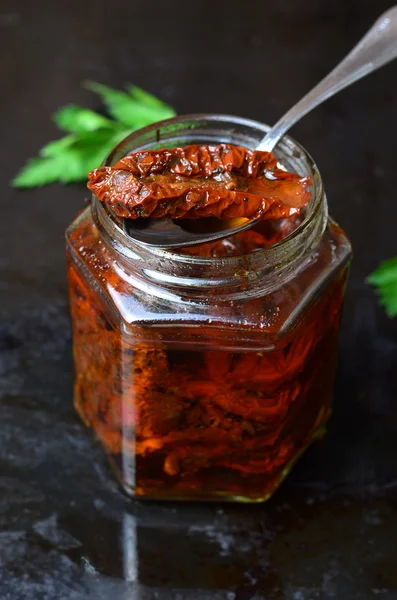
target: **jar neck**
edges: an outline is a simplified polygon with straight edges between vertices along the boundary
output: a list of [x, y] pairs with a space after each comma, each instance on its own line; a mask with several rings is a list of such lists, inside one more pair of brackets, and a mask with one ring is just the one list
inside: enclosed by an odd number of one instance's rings
[[[310, 156], [294, 141], [287, 137], [279, 143], [277, 157], [284, 166], [304, 175], [309, 175], [313, 181], [312, 196], [304, 221], [287, 237], [272, 246], [255, 250], [243, 255], [218, 258], [199, 257], [144, 245], [125, 234], [121, 221], [112, 214], [106, 206], [93, 197], [91, 206], [94, 222], [113, 259], [126, 277], [133, 277], [134, 283], [154, 295], [174, 294], [203, 301], [210, 295], [230, 299], [244, 298], [257, 294], [259, 289], [264, 293], [275, 289], [293, 277], [310, 256], [322, 237], [327, 221], [327, 204], [320, 175]], [[181, 117], [148, 127], [126, 138], [109, 156], [105, 164], [113, 164], [128, 152], [150, 147], [168, 147], [193, 143], [205, 143], [224, 142], [228, 130], [227, 142], [255, 148], [257, 138], [261, 139], [268, 129], [265, 125], [248, 120], [212, 115]], [[247, 140], [247, 130], [255, 139]], [[179, 139], [174, 139], [177, 130]]]

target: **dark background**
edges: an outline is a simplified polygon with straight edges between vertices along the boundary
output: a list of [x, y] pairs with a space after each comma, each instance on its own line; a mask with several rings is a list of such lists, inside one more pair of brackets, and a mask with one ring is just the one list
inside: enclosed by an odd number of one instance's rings
[[331, 212], [351, 237], [355, 254], [347, 295], [333, 417], [325, 440], [311, 448], [273, 499], [262, 506], [181, 505], [132, 502], [119, 493], [101, 450], [76, 418], [72, 406], [72, 368], [64, 258], [63, 231], [83, 202], [84, 188], [53, 186], [21, 193], [7, 184], [28, 158], [59, 133], [49, 117], [60, 106], [73, 102], [99, 109], [96, 97], [80, 86], [87, 78], [118, 87], [130, 81], [172, 103], [178, 112], [224, 112], [272, 123], [338, 62], [389, 3], [368, 1], [283, 0], [174, 2], [170, 0], [97, 2], [86, 0], [68, 2], [0, 0], [0, 114], [2, 131], [0, 245], [0, 592], [1, 600], [201, 599], [356, 600], [397, 598], [396, 546], [397, 542], [397, 320], [388, 320], [364, 279], [383, 259], [396, 255], [397, 63], [391, 64], [327, 102], [295, 127], [292, 134], [311, 152], [323, 174]]

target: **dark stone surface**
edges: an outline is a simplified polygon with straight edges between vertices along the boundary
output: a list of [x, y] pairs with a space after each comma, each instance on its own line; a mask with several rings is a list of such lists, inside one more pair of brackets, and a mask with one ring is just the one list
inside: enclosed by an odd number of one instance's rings
[[123, 496], [109, 471], [104, 455], [78, 420], [72, 408], [72, 369], [62, 231], [82, 203], [85, 193], [82, 188], [54, 186], [26, 193], [11, 190], [6, 184], [25, 160], [59, 133], [48, 117], [57, 107], [73, 101], [97, 108], [95, 97], [80, 87], [82, 80], [93, 79], [116, 86], [132, 81], [174, 104], [179, 113], [200, 111], [232, 113], [272, 122], [340, 59], [389, 2], [304, 0], [269, 2], [123, 2], [2, 0], [0, 8], [0, 103], [2, 126], [0, 272], [0, 600], [171, 599], [367, 600], [397, 598], [397, 322], [386, 319], [364, 277], [383, 259], [397, 253], [395, 238], [397, 207], [395, 190], [397, 119], [397, 64], [393, 64], [352, 87], [305, 118], [292, 132], [316, 158], [324, 177], [332, 213], [350, 235], [356, 252], [347, 296], [333, 418], [326, 439], [310, 449], [272, 500], [260, 506], [136, 503]]

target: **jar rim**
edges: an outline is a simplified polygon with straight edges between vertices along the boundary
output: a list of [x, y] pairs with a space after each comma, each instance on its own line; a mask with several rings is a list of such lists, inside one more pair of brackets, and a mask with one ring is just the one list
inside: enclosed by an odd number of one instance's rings
[[[203, 257], [177, 252], [170, 249], [152, 247], [141, 243], [131, 238], [124, 232], [121, 219], [114, 216], [110, 210], [93, 195], [93, 202], [95, 206], [95, 212], [100, 213], [102, 224], [107, 220], [118, 240], [118, 250], [122, 246], [135, 252], [139, 250], [162, 259], [167, 258], [177, 262], [182, 262], [197, 265], [218, 264], [223, 266], [234, 263], [243, 256], [251, 256], [259, 253], [266, 256], [268, 261], [272, 262], [281, 249], [285, 250], [306, 231], [311, 221], [315, 218], [322, 203], [326, 201], [321, 176], [317, 166], [313, 159], [303, 146], [290, 136], [286, 134], [277, 145], [275, 151], [276, 157], [287, 149], [298, 156], [306, 163], [312, 182], [312, 196], [304, 219], [289, 235], [269, 247], [255, 249], [245, 254], [221, 257]], [[116, 145], [106, 157], [102, 164], [104, 166], [111, 166], [123, 156], [132, 151], [142, 149], [153, 145], [153, 140], [143, 146], [137, 142], [155, 133], [155, 145], [170, 141], [170, 136], [166, 139], [161, 134], [161, 129], [171, 127], [175, 134], [179, 134], [187, 123], [198, 123], [205, 121], [215, 124], [226, 123], [230, 126], [243, 126], [260, 133], [263, 137], [271, 127], [254, 120], [231, 115], [198, 113], [179, 116], [157, 122], [133, 132], [127, 136]]]
[[[312, 180], [312, 196], [304, 220], [284, 239], [266, 248], [259, 248], [239, 255], [215, 257], [204, 257], [146, 245], [131, 238], [124, 232], [122, 220], [114, 215], [106, 205], [93, 196], [91, 209], [94, 221], [105, 244], [115, 252], [115, 258], [126, 272], [139, 273], [139, 277], [161, 290], [182, 288], [192, 296], [201, 295], [208, 289], [233, 290], [234, 298], [238, 295], [246, 296], [258, 286], [265, 290], [273, 289], [291, 278], [316, 248], [326, 228], [328, 214], [327, 203], [319, 170], [311, 157], [303, 147], [289, 136], [284, 136], [277, 145], [274, 154], [284, 166], [303, 175], [309, 175]], [[107, 156], [103, 165], [110, 166], [130, 152], [139, 150], [186, 145], [190, 143], [232, 143], [254, 149], [271, 127], [256, 121], [228, 115], [210, 114], [194, 114], [181, 116], [155, 123], [132, 133], [121, 141]]]

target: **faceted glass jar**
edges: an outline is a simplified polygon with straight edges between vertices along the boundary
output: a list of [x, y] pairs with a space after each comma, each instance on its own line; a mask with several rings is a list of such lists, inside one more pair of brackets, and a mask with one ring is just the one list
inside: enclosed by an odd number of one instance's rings
[[[271, 495], [309, 444], [324, 433], [324, 426], [330, 414], [339, 325], [351, 251], [350, 243], [341, 229], [327, 216], [327, 204], [318, 168], [303, 148], [287, 136], [276, 148], [277, 159], [285, 168], [313, 178], [312, 198], [304, 218], [294, 231], [276, 244], [238, 256], [202, 257], [140, 245], [125, 234], [121, 223], [96, 198], [78, 216], [67, 231], [67, 250], [75, 371], [75, 405], [86, 425], [92, 428], [108, 454], [123, 488], [131, 495], [150, 498], [264, 501]], [[258, 122], [218, 115], [196, 115], [172, 119], [133, 133], [114, 149], [105, 162], [110, 165], [132, 150], [227, 142], [254, 149], [268, 128]]]

